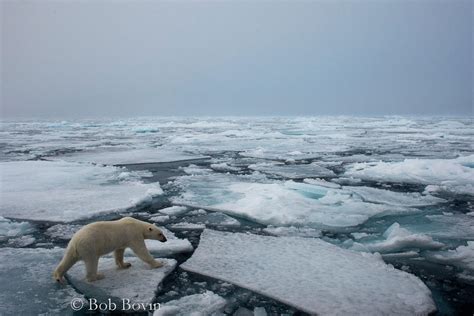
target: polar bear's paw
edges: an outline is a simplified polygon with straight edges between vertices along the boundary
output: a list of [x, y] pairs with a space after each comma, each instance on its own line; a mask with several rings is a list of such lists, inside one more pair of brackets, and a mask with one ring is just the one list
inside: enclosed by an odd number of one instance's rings
[[154, 262], [150, 264], [151, 268], [158, 268], [163, 266], [163, 263], [159, 261], [157, 261], [155, 260]]
[[106, 278], [104, 277], [106, 276], [100, 273], [95, 274], [97, 275], [87, 276], [87, 281], [92, 282]]
[[118, 266], [118, 269], [127, 269], [131, 267], [132, 265], [131, 263], [125, 262], [121, 264]]

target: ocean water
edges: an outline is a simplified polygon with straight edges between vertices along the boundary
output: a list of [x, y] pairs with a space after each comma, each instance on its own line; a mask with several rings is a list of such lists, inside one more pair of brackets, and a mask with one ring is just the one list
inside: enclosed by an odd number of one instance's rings
[[[275, 278], [276, 282], [285, 282], [285, 290], [297, 297], [301, 289], [269, 262], [273, 259], [283, 260], [280, 253], [266, 251], [268, 236], [275, 236], [269, 241], [303, 244], [306, 238], [315, 239], [343, 250], [343, 254], [363, 254], [390, 268], [403, 272], [405, 277], [415, 276], [429, 290], [437, 315], [472, 315], [474, 308], [474, 126], [472, 117], [198, 117], [155, 117], [53, 121], [49, 120], [2, 121], [0, 127], [0, 251], [7, 259], [0, 264], [0, 314], [54, 314], [73, 313], [68, 302], [77, 296], [86, 301], [95, 295], [71, 280], [71, 286], [62, 287], [53, 283], [50, 276], [72, 234], [86, 223], [129, 216], [156, 223], [172, 236], [165, 252], [162, 245], [148, 244], [154, 255], [176, 260], [178, 266], [161, 281], [147, 281], [148, 289], [143, 289], [143, 282], [122, 284], [126, 291], [145, 293], [171, 311], [171, 315], [200, 311], [204, 314], [223, 313], [227, 315], [278, 314], [306, 314], [310, 301], [293, 300], [276, 284], [275, 289], [268, 290], [263, 278]], [[262, 248], [255, 248], [258, 255], [249, 262], [256, 267], [253, 277], [258, 287], [217, 267], [201, 274], [191, 263], [205, 229], [229, 233], [230, 241], [245, 233], [257, 234], [255, 245], [262, 241]], [[369, 284], [341, 271], [349, 285], [362, 295], [358, 299], [342, 298], [354, 314], [362, 314], [363, 298], [370, 297]], [[430, 301], [410, 302], [408, 292], [401, 291], [380, 298], [380, 309], [392, 301], [412, 306], [429, 306], [422, 313], [430, 310]], [[325, 261], [316, 254], [291, 246], [288, 255], [298, 252], [309, 262]], [[216, 254], [231, 268], [232, 257], [216, 246]], [[322, 300], [315, 310], [327, 315], [326, 301]], [[310, 270], [301, 273], [309, 283], [317, 273]], [[348, 260], [347, 265], [362, 274], [368, 272]], [[17, 269], [22, 261], [31, 266], [25, 274]], [[403, 310], [386, 310], [387, 314], [403, 314]], [[17, 274], [21, 274], [21, 280], [11, 287]], [[321, 297], [330, 292], [322, 288]], [[206, 239], [206, 245], [217, 241]]]

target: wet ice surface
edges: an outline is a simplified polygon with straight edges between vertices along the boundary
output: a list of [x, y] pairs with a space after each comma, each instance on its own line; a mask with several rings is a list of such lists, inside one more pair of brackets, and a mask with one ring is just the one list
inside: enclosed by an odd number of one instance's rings
[[[24, 275], [15, 292], [1, 291], [0, 306], [6, 315], [37, 309], [54, 314], [69, 313], [67, 300], [73, 295], [82, 296], [80, 289], [67, 288], [48, 299], [42, 296], [60, 290], [50, 283], [50, 274], [62, 254], [62, 250], [46, 250], [54, 246], [65, 247], [74, 232], [88, 222], [132, 216], [155, 223], [169, 236], [170, 243], [148, 242], [152, 255], [176, 260], [178, 266], [197, 253], [202, 232], [206, 229], [301, 239], [311, 242], [326, 241], [345, 251], [355, 251], [368, 255], [378, 251], [385, 262], [418, 277], [431, 290], [439, 315], [472, 314], [474, 307], [474, 280], [472, 243], [474, 239], [474, 160], [474, 134], [472, 118], [431, 118], [397, 117], [366, 118], [346, 117], [272, 118], [150, 118], [116, 120], [32, 121], [0, 122], [0, 173], [2, 178], [0, 212], [0, 248], [11, 259], [24, 260], [25, 254], [38, 262], [35, 279], [29, 274]], [[154, 295], [155, 300], [170, 308], [162, 311], [197, 309], [206, 314], [212, 306], [226, 315], [256, 315], [263, 310], [270, 315], [296, 313], [295, 302], [282, 302], [210, 276], [204, 276], [177, 268], [160, 282], [149, 281], [153, 291], [138, 290], [143, 295]], [[2, 265], [2, 280], [8, 280], [19, 268], [12, 265]], [[256, 257], [252, 269], [269, 265], [262, 257]], [[261, 285], [263, 275], [254, 272], [252, 283]], [[26, 305], [25, 296], [40, 296], [34, 304]], [[137, 292], [133, 287], [120, 283], [126, 294]], [[386, 294], [394, 303], [401, 296]], [[12, 304], [24, 309], [11, 310]], [[31, 289], [25, 285], [30, 278]], [[127, 252], [127, 260], [134, 256]]]
[[131, 304], [142, 304], [145, 306], [153, 301], [156, 289], [163, 279], [175, 269], [177, 262], [173, 259], [161, 259], [163, 266], [159, 268], [152, 269], [145, 263], [136, 258], [126, 258], [125, 262], [129, 262], [133, 265], [127, 269], [117, 269], [114, 258], [100, 258], [98, 271], [105, 276], [103, 279], [92, 282], [85, 281], [85, 265], [81, 262], [72, 267], [67, 274], [67, 279], [76, 288], [90, 297], [94, 297], [100, 302], [106, 302], [109, 298], [119, 306], [123, 305], [124, 299]]
[[345, 250], [318, 239], [291, 237], [274, 237], [249, 234], [220, 232], [206, 229], [201, 236], [200, 244], [191, 258], [181, 265], [182, 269], [230, 282], [284, 302], [310, 314], [327, 315], [343, 315], [350, 313], [355, 315], [382, 314], [396, 315], [427, 314], [435, 310], [429, 289], [416, 277], [386, 265], [379, 257]]

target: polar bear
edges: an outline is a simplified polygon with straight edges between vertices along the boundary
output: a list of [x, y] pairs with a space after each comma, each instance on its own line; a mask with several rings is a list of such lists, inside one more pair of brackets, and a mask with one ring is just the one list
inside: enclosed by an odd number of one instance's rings
[[67, 247], [63, 258], [53, 273], [53, 277], [55, 281], [62, 283], [64, 274], [78, 261], [83, 259], [86, 269], [86, 279], [90, 282], [104, 278], [103, 274], [97, 273], [99, 257], [114, 251], [115, 261], [119, 269], [124, 269], [128, 268], [132, 265], [123, 261], [125, 249], [129, 247], [142, 260], [147, 263], [153, 268], [157, 268], [163, 266], [160, 262], [155, 260], [150, 254], [145, 245], [144, 239], [152, 239], [164, 242], [167, 240], [160, 229], [152, 224], [129, 217], [127, 217], [114, 221], [101, 221], [89, 224], [83, 227], [74, 234]]

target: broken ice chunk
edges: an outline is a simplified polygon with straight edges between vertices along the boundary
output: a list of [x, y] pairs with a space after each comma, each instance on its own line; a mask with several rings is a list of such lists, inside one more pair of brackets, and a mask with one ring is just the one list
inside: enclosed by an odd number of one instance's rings
[[123, 172], [123, 168], [115, 167], [104, 167], [88, 164], [73, 163], [61, 161], [18, 161], [14, 162], [0, 162], [0, 167], [2, 171], [3, 181], [9, 185], [1, 187], [1, 194], [0, 215], [20, 219], [42, 220], [67, 222], [79, 219], [86, 218], [99, 214], [122, 210], [150, 200], [154, 196], [163, 193], [158, 183], [145, 184], [133, 177], [128, 180], [117, 178]]
[[188, 208], [184, 206], [172, 206], [170, 207], [164, 208], [159, 210], [160, 213], [171, 216], [175, 216], [183, 214], [187, 212], [188, 210]]
[[292, 164], [270, 163], [259, 163], [257, 164], [249, 165], [250, 169], [273, 175], [276, 175], [284, 178], [293, 179], [303, 179], [309, 177], [334, 177], [335, 175], [332, 171], [315, 163], [305, 164]]
[[201, 235], [200, 244], [190, 259], [181, 265], [182, 269], [232, 283], [277, 300], [310, 314], [327, 315], [345, 315], [349, 312], [354, 315], [379, 315], [383, 314], [398, 315], [426, 315], [436, 310], [430, 291], [422, 281], [415, 276], [386, 265], [378, 256], [346, 250], [316, 238], [277, 237], [238, 233], [233, 233], [205, 230]]
[[33, 227], [30, 223], [26, 222], [15, 222], [0, 216], [0, 241], [2, 241], [12, 237], [15, 237], [30, 233], [34, 231]]
[[85, 267], [83, 262], [79, 262], [68, 271], [67, 276], [72, 285], [87, 296], [97, 299], [98, 303], [105, 302], [110, 298], [117, 305], [122, 306], [123, 300], [130, 300], [130, 303], [143, 304], [147, 305], [153, 301], [157, 285], [161, 283], [167, 275], [173, 271], [176, 266], [176, 260], [172, 259], [158, 259], [164, 265], [159, 268], [151, 269], [148, 265], [137, 258], [128, 258], [125, 260], [133, 265], [127, 269], [117, 269], [114, 258], [100, 258], [98, 271], [106, 276], [103, 279], [92, 282], [85, 281]]
[[21, 249], [15, 248], [0, 248], [0, 256], [2, 260], [0, 267], [0, 279], [4, 281], [0, 287], [0, 315], [37, 315], [41, 314], [50, 315], [61, 315], [72, 314], [72, 310], [70, 306], [72, 298], [82, 299], [82, 295], [78, 293], [69, 285], [59, 285], [52, 281], [52, 271], [61, 259], [65, 249], [56, 248], [52, 249], [34, 248], [25, 248]]
[[154, 312], [153, 316], [201, 316], [212, 315], [222, 310], [228, 301], [211, 291], [207, 291], [203, 293], [185, 296], [177, 300], [170, 301], [160, 305], [160, 309]]
[[411, 249], [421, 249], [425, 250], [430, 249], [438, 249], [444, 246], [444, 244], [433, 240], [430, 236], [423, 234], [410, 232], [409, 230], [401, 227], [398, 223], [394, 223], [387, 229], [383, 235], [385, 239], [384, 241], [373, 242], [364, 244], [355, 244], [351, 249], [358, 250], [366, 250], [373, 252], [388, 253]]
[[[166, 257], [174, 254], [181, 253], [190, 252], [194, 250], [193, 246], [191, 244], [188, 239], [180, 239], [175, 236], [172, 232], [161, 226], [160, 229], [166, 237], [168, 241], [163, 242], [156, 240], [151, 240], [149, 239], [145, 240], [146, 247], [152, 255], [159, 257]], [[125, 252], [125, 256], [134, 256], [133, 252], [127, 248]]]
[[438, 189], [456, 193], [467, 194], [474, 195], [474, 169], [467, 166], [471, 163], [474, 163], [474, 155], [470, 155], [453, 159], [406, 159], [400, 162], [389, 162], [357, 163], [351, 166], [346, 170], [345, 175], [357, 177], [363, 179], [386, 182], [388, 181], [397, 182], [427, 184], [438, 185]]

